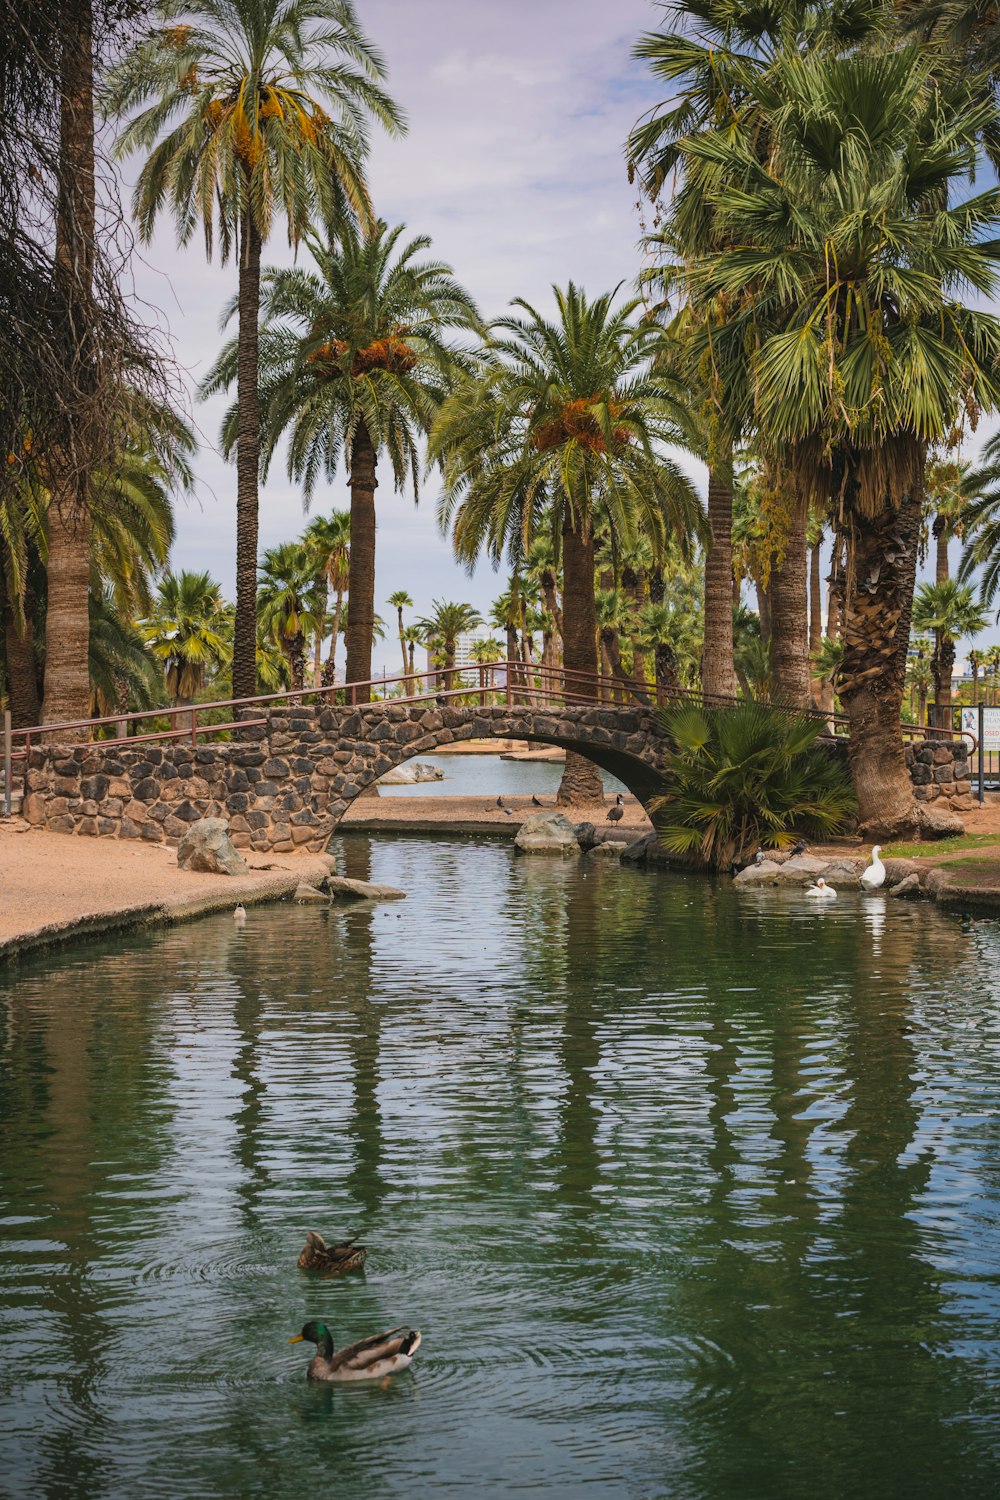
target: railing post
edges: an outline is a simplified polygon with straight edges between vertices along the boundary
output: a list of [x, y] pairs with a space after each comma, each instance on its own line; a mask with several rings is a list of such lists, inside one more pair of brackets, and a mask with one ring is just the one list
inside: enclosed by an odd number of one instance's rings
[[513, 702], [512, 695], [511, 666], [509, 659], [506, 665], [505, 683], [506, 699], [506, 704], [509, 708]]
[[4, 809], [5, 817], [10, 817], [12, 808], [12, 723], [10, 710], [5, 710], [3, 718], [3, 752], [4, 774]]

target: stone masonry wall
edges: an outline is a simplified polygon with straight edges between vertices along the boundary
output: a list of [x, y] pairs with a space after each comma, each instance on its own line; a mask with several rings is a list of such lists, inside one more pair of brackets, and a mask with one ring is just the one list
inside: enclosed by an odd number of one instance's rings
[[[388, 703], [355, 707], [285, 706], [267, 712], [265, 725], [247, 726], [238, 742], [211, 744], [176, 741], [148, 745], [122, 740], [75, 746], [33, 747], [29, 756], [22, 813], [30, 824], [54, 831], [177, 844], [189, 823], [206, 816], [227, 817], [236, 847], [279, 852], [322, 849], [351, 801], [392, 767], [444, 744], [467, 738], [534, 739], [580, 751], [617, 776], [644, 802], [656, 789], [663, 740], [650, 710], [640, 706], [594, 706], [539, 708], [527, 706], [463, 707]], [[930, 741], [906, 749], [916, 800], [961, 812], [973, 807], [966, 742]]]
[[906, 762], [914, 788], [914, 796], [917, 801], [960, 813], [973, 809], [973, 801], [968, 742], [964, 740], [946, 741], [930, 739], [906, 746]]
[[22, 814], [30, 824], [53, 831], [177, 844], [188, 824], [202, 817], [227, 817], [234, 845], [259, 851], [287, 852], [297, 848], [322, 849], [351, 801], [389, 769], [414, 756], [463, 738], [536, 738], [590, 751], [642, 794], [644, 779], [652, 782], [659, 764], [659, 739], [648, 710], [601, 707], [553, 709], [376, 704], [349, 708], [298, 706], [269, 711], [265, 726], [248, 726], [237, 742], [193, 745], [179, 740], [146, 746], [123, 740], [75, 746], [33, 747], [29, 757]]

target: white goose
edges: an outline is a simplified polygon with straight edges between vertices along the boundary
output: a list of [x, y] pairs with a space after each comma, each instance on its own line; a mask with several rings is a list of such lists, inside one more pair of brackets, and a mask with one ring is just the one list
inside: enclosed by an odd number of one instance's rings
[[808, 897], [830, 900], [837, 900], [837, 891], [826, 884], [822, 878], [819, 878], [816, 884], [807, 887], [805, 893]]
[[874, 891], [884, 884], [887, 874], [886, 869], [879, 857], [882, 847], [877, 845], [872, 848], [871, 863], [861, 874], [860, 881], [862, 888], [867, 891]]

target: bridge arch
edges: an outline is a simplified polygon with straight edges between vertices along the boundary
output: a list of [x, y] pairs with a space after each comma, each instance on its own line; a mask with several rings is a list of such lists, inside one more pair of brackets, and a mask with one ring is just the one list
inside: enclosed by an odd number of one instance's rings
[[658, 789], [663, 738], [647, 706], [592, 704], [461, 706], [424, 700], [372, 703], [351, 707], [283, 702], [263, 709], [246, 708], [237, 737], [225, 743], [169, 739], [156, 743], [126, 740], [32, 747], [28, 755], [23, 813], [30, 823], [59, 832], [177, 843], [191, 821], [204, 817], [226, 817], [236, 845], [259, 852], [322, 849], [352, 802], [391, 768], [443, 746], [469, 739], [523, 740], [576, 751], [622, 781], [645, 806]]

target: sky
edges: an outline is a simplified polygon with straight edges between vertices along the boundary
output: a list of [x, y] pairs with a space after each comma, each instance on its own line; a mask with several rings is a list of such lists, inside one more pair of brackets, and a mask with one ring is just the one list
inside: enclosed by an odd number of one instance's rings
[[[634, 280], [641, 264], [639, 211], [625, 172], [624, 141], [638, 117], [659, 100], [658, 87], [630, 51], [643, 30], [655, 29], [660, 11], [650, 0], [378, 0], [355, 0], [362, 26], [388, 62], [388, 89], [408, 117], [408, 134], [400, 141], [375, 131], [368, 175], [375, 207], [381, 218], [432, 238], [432, 253], [448, 262], [488, 318], [502, 314], [516, 295], [551, 313], [551, 284], [574, 280], [593, 295]], [[200, 238], [179, 249], [171, 221], [165, 215], [150, 245], [138, 247], [132, 273], [146, 316], [166, 331], [185, 384], [200, 443], [195, 496], [178, 504], [173, 568], [208, 569], [231, 598], [235, 587], [235, 470], [218, 451], [218, 432], [227, 397], [199, 403], [194, 393], [222, 344], [219, 316], [235, 290], [235, 267], [208, 263]], [[431, 474], [416, 506], [411, 492], [394, 493], [390, 474], [384, 472], [377, 494], [376, 608], [391, 626], [390, 593], [404, 588], [423, 615], [437, 598], [469, 602], [485, 613], [504, 585], [486, 562], [471, 577], [457, 564], [435, 521], [438, 481]], [[305, 524], [301, 490], [289, 481], [278, 456], [260, 498], [260, 549], [294, 538]], [[327, 490], [317, 488], [312, 514], [350, 505], [346, 477], [342, 472]], [[265, 264], [290, 264], [294, 258], [279, 226], [264, 251]], [[392, 633], [375, 651], [375, 670], [398, 669]], [[139, 163], [124, 164], [126, 196]], [[704, 474], [692, 460], [689, 470], [703, 486]]]

